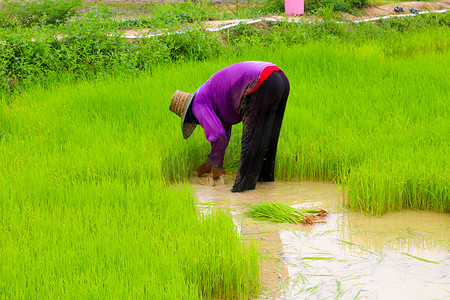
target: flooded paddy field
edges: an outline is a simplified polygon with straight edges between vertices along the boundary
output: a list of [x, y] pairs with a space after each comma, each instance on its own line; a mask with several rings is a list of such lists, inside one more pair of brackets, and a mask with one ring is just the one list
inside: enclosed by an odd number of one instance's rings
[[[227, 174], [222, 182], [213, 187], [206, 178], [193, 178], [189, 181], [196, 194], [198, 206], [202, 213], [206, 213], [219, 207], [230, 211], [239, 234], [244, 238], [254, 238], [262, 248], [263, 253], [262, 276], [263, 290], [260, 298], [267, 299], [450, 299], [450, 214], [406, 210], [377, 217], [349, 211], [342, 207], [342, 192], [337, 184], [321, 182], [287, 182], [259, 183], [255, 190], [242, 193], [230, 193], [233, 177]], [[303, 225], [279, 224], [254, 220], [244, 217], [247, 206], [270, 201], [282, 202], [297, 208], [324, 208], [330, 213], [325, 224]]]
[[[115, 36], [107, 40], [116, 58], [123, 52], [131, 73], [116, 59], [118, 76], [106, 74], [116, 69], [98, 61], [105, 72], [97, 79], [77, 73], [57, 73], [9, 97], [0, 93], [0, 299], [96, 298], [105, 299], [243, 299], [260, 296], [265, 299], [449, 299], [449, 236], [450, 136], [448, 100], [450, 32], [447, 14], [444, 20], [437, 16], [414, 23], [405, 21], [370, 27], [324, 26], [320, 28], [288, 25], [269, 40], [254, 34], [250, 44], [245, 30], [240, 43], [226, 52], [210, 53], [209, 59], [166, 62], [153, 66], [155, 49], [149, 43], [130, 43], [126, 50], [115, 46]], [[200, 127], [187, 141], [181, 136], [179, 118], [168, 110], [174, 90], [193, 91], [219, 69], [242, 60], [265, 60], [281, 65], [292, 84], [277, 151], [277, 178], [287, 180], [299, 177], [341, 183], [348, 191], [345, 206], [349, 210], [383, 216], [378, 218], [347, 211], [341, 205], [343, 199], [338, 187], [330, 183], [281, 182], [258, 184], [256, 190], [238, 194], [229, 193], [234, 176], [229, 173], [220, 186], [207, 186], [204, 178], [194, 178], [189, 187], [185, 185], [194, 170], [204, 162], [210, 146]], [[326, 225], [302, 226], [269, 223], [243, 218], [248, 205], [264, 201], [276, 201], [299, 207], [322, 207], [330, 212]], [[228, 147], [224, 167], [227, 172], [235, 172], [239, 162], [241, 128], [236, 127]], [[24, 48], [42, 72], [40, 61], [24, 42], [17, 48], [10, 43], [6, 58], [29, 77], [27, 60], [7, 58]], [[206, 43], [211, 37], [199, 32], [198, 39], [187, 48], [209, 51]], [[218, 207], [229, 209], [233, 215], [217, 213], [201, 218], [195, 202], [204, 214]], [[140, 63], [141, 58], [153, 67], [137, 75], [134, 63]], [[380, 34], [384, 25], [399, 26]], [[90, 70], [91, 66], [81, 63], [79, 71]], [[446, 214], [422, 213], [417, 210], [438, 211]], [[179, 37], [183, 44], [192, 39], [184, 35]], [[315, 40], [316, 31], [325, 39]], [[91, 35], [92, 47], [99, 45]], [[417, 211], [395, 213], [407, 208]], [[20, 41], [28, 41], [28, 34], [24, 34]], [[145, 51], [137, 56], [132, 49]]]

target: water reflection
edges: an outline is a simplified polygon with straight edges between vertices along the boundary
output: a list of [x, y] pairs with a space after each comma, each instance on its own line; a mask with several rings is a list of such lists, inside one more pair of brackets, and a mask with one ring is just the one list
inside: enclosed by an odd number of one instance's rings
[[[217, 205], [230, 210], [242, 236], [251, 235], [260, 242], [267, 256], [277, 260], [265, 260], [263, 282], [272, 292], [264, 294], [263, 298], [304, 299], [320, 299], [331, 298], [352, 299], [356, 298], [375, 299], [435, 299], [450, 298], [450, 215], [427, 212], [407, 211], [389, 214], [382, 217], [374, 217], [352, 212], [346, 212], [340, 205], [340, 192], [338, 186], [330, 183], [306, 182], [281, 182], [258, 184], [256, 190], [236, 194], [229, 192], [232, 184], [232, 178], [225, 177], [223, 183], [213, 187], [205, 184], [205, 179], [193, 178], [191, 184], [196, 192], [199, 204]], [[264, 201], [277, 201], [299, 208], [311, 207], [327, 209], [331, 213], [326, 224], [304, 226], [256, 221], [244, 218], [242, 213], [246, 211], [246, 204], [256, 204]]]

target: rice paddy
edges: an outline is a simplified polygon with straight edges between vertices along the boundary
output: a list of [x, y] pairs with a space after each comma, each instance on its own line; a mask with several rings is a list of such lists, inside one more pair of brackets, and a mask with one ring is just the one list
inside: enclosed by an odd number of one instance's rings
[[[211, 187], [199, 178], [191, 178], [190, 182], [195, 191], [199, 207], [205, 210], [217, 207], [230, 209], [235, 224], [244, 238], [253, 237], [261, 245], [263, 256], [263, 270], [261, 299], [440, 299], [446, 299], [450, 285], [448, 278], [450, 235], [450, 214], [405, 210], [378, 217], [347, 210], [340, 205], [342, 200], [339, 186], [328, 182], [294, 181], [290, 182], [280, 181], [260, 184], [258, 188], [243, 195], [228, 192], [233, 183], [232, 176], [228, 175], [224, 181], [224, 185]], [[301, 210], [309, 209], [313, 207], [327, 207], [329, 214], [326, 219], [326, 223], [307, 226], [287, 223], [275, 223], [252, 219], [247, 216], [248, 206], [260, 205], [261, 201], [282, 203]]]
[[[291, 89], [279, 143], [276, 170], [277, 179], [293, 180], [304, 179], [334, 181], [341, 184], [345, 193], [344, 204], [351, 209], [378, 215], [406, 208], [450, 213], [449, 189], [450, 174], [449, 69], [449, 29], [444, 27], [410, 34], [360, 43], [320, 42], [288, 47], [281, 44], [268, 49], [253, 49], [203, 62], [184, 62], [156, 67], [152, 71], [135, 78], [115, 77], [94, 81], [76, 82], [68, 80], [48, 89], [36, 86], [25, 91], [12, 102], [3, 100], [0, 105], [0, 247], [1, 274], [0, 295], [6, 298], [152, 298], [187, 299], [218, 297], [248, 298], [259, 294], [261, 256], [254, 242], [241, 242], [228, 213], [219, 211], [206, 215], [199, 214], [194, 207], [194, 195], [184, 184], [210, 150], [200, 127], [187, 141], [181, 137], [179, 118], [167, 110], [174, 90], [192, 92], [217, 70], [231, 63], [244, 60], [265, 60], [278, 64], [290, 79]], [[240, 148], [240, 127], [236, 126], [225, 157], [225, 169], [231, 173], [236, 170]]]

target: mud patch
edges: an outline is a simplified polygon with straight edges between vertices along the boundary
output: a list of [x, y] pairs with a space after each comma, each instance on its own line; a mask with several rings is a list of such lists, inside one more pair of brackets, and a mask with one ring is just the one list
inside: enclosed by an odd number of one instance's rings
[[[342, 193], [337, 185], [323, 182], [290, 182], [259, 183], [255, 190], [242, 193], [230, 193], [234, 177], [227, 174], [217, 186], [206, 185], [206, 178], [191, 178], [191, 184], [197, 196], [199, 209], [206, 210], [216, 207], [230, 210], [238, 230], [243, 237], [252, 237], [259, 242], [264, 255], [262, 280], [263, 286], [262, 299], [315, 299], [334, 298], [351, 299], [358, 298], [381, 299], [439, 299], [450, 298], [450, 215], [428, 212], [407, 211], [392, 213], [382, 217], [374, 217], [347, 211], [340, 205]], [[322, 207], [330, 213], [325, 224], [305, 225], [279, 224], [249, 219], [244, 217], [247, 206], [270, 201], [281, 202], [297, 208], [313, 208]]]

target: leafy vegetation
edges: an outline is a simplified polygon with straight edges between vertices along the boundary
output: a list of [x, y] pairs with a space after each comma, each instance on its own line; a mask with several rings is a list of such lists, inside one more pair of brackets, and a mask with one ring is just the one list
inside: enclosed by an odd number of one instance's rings
[[323, 14], [324, 11], [337, 12], [346, 12], [354, 14], [357, 13], [357, 9], [367, 7], [369, 6], [369, 0], [305, 0], [305, 11], [316, 12], [314, 13]]
[[4, 6], [4, 14], [8, 17], [13, 18], [19, 25], [30, 26], [37, 24], [56, 24], [65, 22], [76, 13], [76, 12], [81, 6], [81, 0], [66, 0], [62, 1], [58, 0], [35, 0], [31, 1], [11, 0], [3, 0]]
[[[155, 38], [143, 38], [132, 41], [124, 40], [119, 24], [111, 10], [103, 6], [94, 6], [89, 9], [75, 22], [70, 22], [56, 26], [46, 26], [35, 28], [5, 29], [0, 32], [0, 64], [3, 74], [0, 86], [2, 91], [19, 90], [23, 86], [33, 82], [45, 83], [49, 78], [58, 77], [60, 72], [69, 72], [75, 76], [92, 78], [107, 73], [138, 73], [149, 70], [156, 65], [183, 60], [203, 60], [223, 55], [245, 48], [259, 46], [270, 47], [275, 44], [280, 43], [291, 45], [306, 43], [316, 40], [338, 39], [345, 41], [374, 39], [384, 35], [396, 35], [415, 31], [422, 27], [432, 27], [449, 26], [450, 14], [420, 16], [413, 18], [404, 18], [364, 24], [338, 23], [331, 21], [312, 23], [263, 23], [255, 26], [245, 24], [220, 32], [198, 31], [198, 25], [173, 25], [166, 34]], [[176, 33], [182, 29], [185, 33]]]

